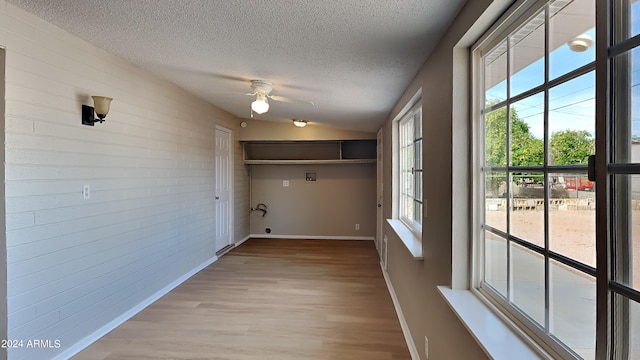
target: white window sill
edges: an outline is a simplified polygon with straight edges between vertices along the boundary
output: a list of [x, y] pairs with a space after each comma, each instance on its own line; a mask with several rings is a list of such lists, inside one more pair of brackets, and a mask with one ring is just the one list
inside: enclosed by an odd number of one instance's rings
[[416, 236], [410, 229], [399, 220], [395, 219], [387, 219], [387, 221], [391, 227], [404, 244], [411, 254], [415, 260], [423, 260], [422, 243], [421, 239]]
[[549, 358], [530, 346], [528, 341], [524, 339], [507, 324], [471, 291], [467, 290], [454, 290], [445, 286], [439, 286], [438, 290], [451, 308], [488, 356], [494, 359], [544, 359]]

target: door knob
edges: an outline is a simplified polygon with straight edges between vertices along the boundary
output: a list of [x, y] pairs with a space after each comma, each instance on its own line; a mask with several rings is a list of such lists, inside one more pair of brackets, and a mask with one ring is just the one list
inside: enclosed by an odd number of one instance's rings
[[219, 200], [219, 196], [215, 196], [215, 199], [218, 200]]
[[382, 207], [382, 204], [377, 204], [378, 209], [379, 208]]

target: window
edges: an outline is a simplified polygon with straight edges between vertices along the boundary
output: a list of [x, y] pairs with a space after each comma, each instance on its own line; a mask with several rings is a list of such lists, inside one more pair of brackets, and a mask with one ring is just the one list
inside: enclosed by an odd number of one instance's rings
[[610, 220], [608, 227], [603, 226], [598, 234], [602, 241], [604, 255], [610, 249], [607, 278], [598, 289], [598, 305], [602, 304], [602, 313], [607, 313], [610, 324], [610, 330], [605, 325], [598, 328], [598, 340], [610, 344], [610, 354], [599, 348], [598, 356], [619, 359], [640, 359], [640, 239], [640, 87], [640, 2], [633, 0], [599, 1], [598, 6], [608, 10], [611, 19], [610, 42], [606, 48], [609, 67], [607, 77], [610, 81], [608, 98], [604, 91], [599, 101], [603, 109], [611, 109], [601, 117], [607, 121], [602, 124], [612, 130], [609, 135], [603, 132], [603, 138], [610, 141], [598, 142], [599, 150], [609, 155], [599, 159], [596, 168], [598, 192], [602, 191], [609, 201], [605, 201], [599, 210]]
[[477, 147], [475, 151], [477, 188], [475, 195], [478, 206], [474, 214], [478, 225], [475, 235], [478, 258], [474, 260], [478, 283], [474, 285], [486, 298], [495, 303], [549, 351], [564, 358], [595, 359], [596, 352], [596, 185], [588, 176], [588, 157], [596, 152], [595, 0], [518, 1], [508, 13], [474, 48], [476, 79], [474, 96], [479, 107], [475, 110]]
[[398, 215], [400, 220], [417, 235], [421, 235], [422, 229], [422, 125], [421, 109], [417, 104], [405, 115], [399, 120], [398, 127], [399, 163]]

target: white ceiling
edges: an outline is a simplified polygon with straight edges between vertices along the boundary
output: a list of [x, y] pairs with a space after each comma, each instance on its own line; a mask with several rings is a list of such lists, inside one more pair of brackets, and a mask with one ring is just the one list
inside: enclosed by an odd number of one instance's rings
[[241, 94], [250, 92], [250, 79], [268, 80], [274, 84], [271, 94], [312, 101], [315, 107], [271, 101], [271, 109], [263, 115], [255, 115], [256, 119], [277, 120], [304, 118], [316, 123], [348, 129], [375, 131], [380, 126], [463, 4], [465, 0], [322, 0], [312, 1], [290, 0], [94, 0], [78, 1], [56, 0], [7, 0], [12, 3], [89, 42], [163, 77], [215, 105], [240, 117], [249, 117], [252, 98]]

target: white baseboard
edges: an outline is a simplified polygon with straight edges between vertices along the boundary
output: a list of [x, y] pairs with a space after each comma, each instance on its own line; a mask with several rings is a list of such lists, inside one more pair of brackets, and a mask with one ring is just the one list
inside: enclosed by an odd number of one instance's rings
[[394, 289], [391, 283], [387, 273], [384, 268], [384, 264], [382, 262], [380, 263], [384, 279], [393, 302], [401, 327], [406, 342], [411, 356], [412, 360], [420, 360], [420, 356], [417, 349], [410, 332], [408, 325], [404, 316], [397, 297]]
[[235, 247], [236, 247], [240, 245], [252, 237], [252, 235], [247, 235], [246, 237], [240, 240], [235, 243]]
[[371, 241], [375, 240], [375, 237], [357, 236], [328, 236], [306, 235], [287, 235], [265, 234], [250, 234], [249, 237], [256, 238], [268, 238], [291, 239], [326, 240], [371, 240]]
[[145, 300], [121, 315], [79, 341], [60, 354], [53, 358], [55, 360], [69, 359], [111, 331], [165, 295], [191, 277], [208, 266], [217, 261], [218, 257], [214, 256], [171, 283], [155, 293]]

